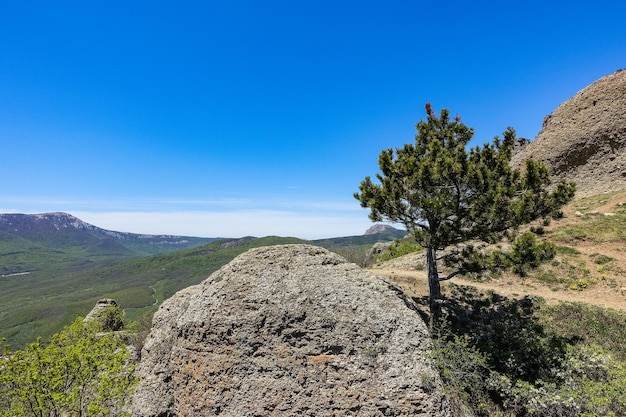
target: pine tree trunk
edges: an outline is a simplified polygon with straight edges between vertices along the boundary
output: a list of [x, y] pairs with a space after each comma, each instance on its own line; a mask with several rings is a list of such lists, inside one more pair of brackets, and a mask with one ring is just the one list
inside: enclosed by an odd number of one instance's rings
[[441, 316], [441, 289], [437, 267], [436, 252], [435, 248], [426, 248], [427, 259], [429, 292], [429, 307], [433, 321], [438, 321]]

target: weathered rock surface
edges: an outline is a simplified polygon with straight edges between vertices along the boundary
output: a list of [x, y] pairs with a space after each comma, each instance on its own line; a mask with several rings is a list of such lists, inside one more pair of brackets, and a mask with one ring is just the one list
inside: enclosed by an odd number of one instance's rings
[[580, 195], [598, 194], [602, 192], [621, 190], [626, 187], [626, 71], [619, 71], [604, 77], [588, 86], [563, 103], [551, 114], [545, 118], [542, 129], [536, 138], [515, 153], [512, 161], [514, 166], [521, 166], [526, 159], [532, 158], [546, 163], [555, 176], [568, 178], [577, 182]]
[[399, 288], [322, 248], [306, 245], [285, 245], [254, 249], [236, 258], [199, 285], [183, 290], [164, 303], [154, 317], [152, 330], [145, 344], [138, 370], [142, 380], [135, 396], [134, 416], [292, 416], [450, 416], [449, 405], [441, 393], [441, 381], [426, 355], [430, 345], [427, 327]]

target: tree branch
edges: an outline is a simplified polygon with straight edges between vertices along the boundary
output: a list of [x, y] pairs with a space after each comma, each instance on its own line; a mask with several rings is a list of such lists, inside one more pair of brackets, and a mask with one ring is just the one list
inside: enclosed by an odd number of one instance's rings
[[440, 282], [452, 279], [454, 277], [457, 275], [461, 274], [463, 272], [460, 270], [456, 270], [458, 271], [453, 272], [445, 277], [443, 278], [438, 278], [437, 281]]

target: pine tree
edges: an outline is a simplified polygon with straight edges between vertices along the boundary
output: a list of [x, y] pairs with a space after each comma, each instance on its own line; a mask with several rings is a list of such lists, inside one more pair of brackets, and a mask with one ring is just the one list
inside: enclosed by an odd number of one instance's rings
[[458, 116], [451, 120], [449, 110], [443, 109], [438, 116], [429, 104], [425, 104], [427, 120], [418, 122], [414, 144], [406, 144], [403, 148], [382, 150], [378, 160], [380, 171], [376, 176], [380, 184], [375, 184], [368, 175], [361, 183], [358, 192], [354, 194], [364, 208], [370, 208], [369, 217], [374, 221], [388, 221], [402, 224], [426, 250], [429, 290], [429, 304], [433, 318], [439, 317], [441, 312], [441, 294], [440, 283], [466, 271], [461, 267], [443, 278], [438, 273], [437, 252], [454, 245], [472, 240], [494, 243], [503, 238], [507, 232], [536, 219], [554, 216], [559, 213], [562, 206], [573, 198], [576, 184], [562, 180], [552, 184], [548, 168], [540, 162], [528, 160], [523, 170], [513, 169], [510, 164], [516, 132], [510, 127], [504, 132], [503, 139], [496, 137], [492, 143], [467, 150], [475, 130], [464, 125]]

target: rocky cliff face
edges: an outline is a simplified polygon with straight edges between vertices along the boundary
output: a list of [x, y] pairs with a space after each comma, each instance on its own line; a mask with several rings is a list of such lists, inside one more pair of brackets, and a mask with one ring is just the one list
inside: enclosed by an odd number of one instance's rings
[[545, 118], [541, 132], [532, 142], [524, 146], [514, 155], [513, 162], [514, 166], [521, 166], [524, 160], [531, 158], [542, 161], [548, 165], [554, 175], [576, 181], [580, 195], [597, 194], [626, 188], [626, 71], [619, 71], [604, 77], [578, 92], [575, 96], [563, 103], [551, 114]]
[[401, 290], [392, 284], [321, 248], [307, 245], [285, 245], [254, 249], [236, 258], [199, 285], [183, 290], [164, 303], [154, 317], [153, 327], [144, 347], [138, 371], [142, 380], [135, 397], [134, 416], [199, 416], [210, 415], [243, 416], [299, 415], [308, 416], [450, 416], [449, 406], [441, 392], [441, 381], [425, 354], [429, 348], [429, 336], [425, 325]]

